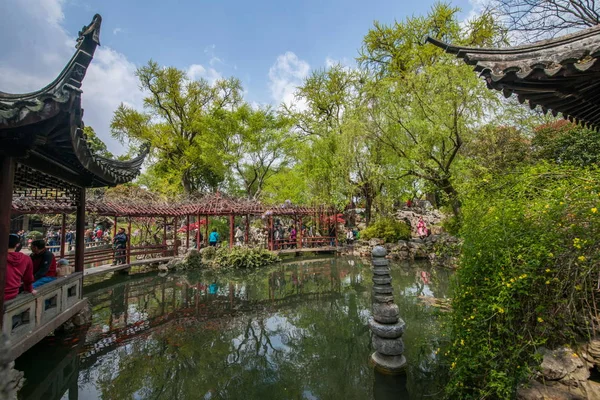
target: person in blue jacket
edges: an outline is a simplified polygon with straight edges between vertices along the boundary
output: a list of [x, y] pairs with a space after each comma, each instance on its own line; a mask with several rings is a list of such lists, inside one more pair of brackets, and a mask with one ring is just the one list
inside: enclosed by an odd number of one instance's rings
[[216, 228], [213, 228], [213, 229], [209, 236], [209, 245], [212, 246], [216, 246], [216, 245], [220, 238], [219, 233], [218, 233]]

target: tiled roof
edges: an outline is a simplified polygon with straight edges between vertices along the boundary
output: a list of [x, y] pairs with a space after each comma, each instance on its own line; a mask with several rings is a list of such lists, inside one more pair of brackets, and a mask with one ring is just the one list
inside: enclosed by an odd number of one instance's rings
[[521, 103], [527, 101], [532, 109], [539, 105], [544, 112], [550, 111], [555, 115], [560, 112], [567, 119], [578, 122], [598, 130], [600, 125], [600, 25], [571, 34], [550, 40], [541, 41], [530, 45], [502, 48], [479, 48], [456, 46], [428, 37], [427, 41], [462, 59], [484, 77], [488, 88], [502, 91], [507, 98], [515, 93]]

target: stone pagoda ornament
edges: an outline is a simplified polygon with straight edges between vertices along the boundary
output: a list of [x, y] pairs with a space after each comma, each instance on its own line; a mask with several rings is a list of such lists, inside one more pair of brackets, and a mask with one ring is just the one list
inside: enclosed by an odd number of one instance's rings
[[404, 345], [402, 337], [405, 329], [405, 323], [399, 316], [399, 308], [394, 302], [392, 280], [390, 273], [389, 262], [385, 257], [387, 252], [383, 246], [376, 246], [372, 251], [373, 277], [373, 315], [369, 320], [369, 325], [372, 332], [372, 344], [376, 351], [371, 356], [370, 361], [379, 372], [390, 374], [400, 374], [405, 372], [406, 360], [404, 354]]

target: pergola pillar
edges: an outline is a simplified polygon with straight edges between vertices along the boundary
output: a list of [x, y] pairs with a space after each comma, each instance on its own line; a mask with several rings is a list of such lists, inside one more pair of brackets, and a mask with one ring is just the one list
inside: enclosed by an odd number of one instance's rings
[[61, 234], [60, 241], [60, 259], [64, 258], [65, 254], [66, 230], [66, 214], [63, 213], [62, 216]]
[[173, 220], [173, 228], [174, 252], [174, 256], [178, 256], [178, 246], [177, 227], [177, 222], [178, 220], [176, 216], [175, 216]]
[[200, 234], [201, 234], [200, 227], [200, 214], [198, 214], [197, 217], [196, 223], [197, 225], [196, 240], [196, 244], [198, 251], [201, 247]]
[[[4, 291], [6, 279], [7, 258], [8, 250], [8, 236], [10, 233], [10, 220], [12, 199], [14, 178], [15, 166], [13, 157], [1, 157], [0, 160], [0, 244], [0, 310], [4, 310]], [[3, 317], [0, 321], [0, 330], [2, 329]]]
[[[302, 231], [302, 225], [303, 227], [302, 220], [302, 216], [300, 216], [299, 221], [299, 230], [297, 226], [296, 230], [297, 228], [297, 236], [299, 239], [297, 248], [302, 249], [303, 236]], [[297, 225], [298, 227], [298, 224]]]
[[233, 214], [230, 214], [229, 217], [230, 226], [230, 230], [229, 241], [230, 241], [229, 245], [230, 249], [233, 248], [234, 243], [234, 218], [235, 218]]
[[80, 188], [79, 198], [79, 202], [77, 203], [76, 218], [76, 233], [75, 256], [75, 272], [83, 272], [84, 268], [84, 260], [85, 242], [84, 238], [85, 232], [85, 227], [86, 223], [85, 218], [86, 192], [85, 188]]
[[126, 256], [126, 260], [127, 264], [131, 264], [131, 231], [132, 227], [131, 218], [129, 215], [128, 220], [128, 226], [127, 241]]
[[113, 240], [114, 238], [115, 237], [117, 233], [118, 218], [119, 217], [115, 215], [114, 219], [113, 234]]
[[206, 215], [205, 223], [206, 221], [205, 228], [205, 234], [204, 239], [205, 245], [208, 245], [208, 228], [209, 222], [208, 215]]
[[245, 223], [245, 237], [244, 239], [247, 246], [249, 245], [249, 214], [246, 214]]
[[189, 250], [190, 244], [190, 237], [189, 233], [190, 221], [190, 216], [189, 213], [186, 217], [186, 250]]
[[165, 215], [163, 218], [163, 242], [164, 250], [163, 255], [164, 257], [168, 256], [167, 243], [167, 218]]

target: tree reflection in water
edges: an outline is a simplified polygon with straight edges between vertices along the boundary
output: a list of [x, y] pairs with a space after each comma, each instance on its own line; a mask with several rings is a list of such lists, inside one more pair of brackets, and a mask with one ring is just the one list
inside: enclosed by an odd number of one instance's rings
[[81, 352], [79, 384], [81, 394], [110, 399], [140, 398], [163, 399], [375, 399], [395, 398], [409, 391], [412, 398], [433, 398], [442, 383], [434, 352], [439, 344], [438, 317], [417, 302], [415, 295], [432, 293], [439, 297], [447, 295], [447, 273], [428, 269], [428, 284], [417, 281], [416, 266], [394, 266], [393, 273], [395, 290], [402, 315], [408, 324], [405, 340], [410, 367], [407, 376], [402, 379], [376, 376], [368, 364], [371, 348], [367, 322], [371, 307], [371, 270], [360, 259], [330, 258], [277, 266], [272, 269], [216, 275], [194, 273], [176, 274], [161, 278], [154, 275], [115, 278], [108, 282], [88, 287], [87, 295], [92, 303], [94, 319]]

